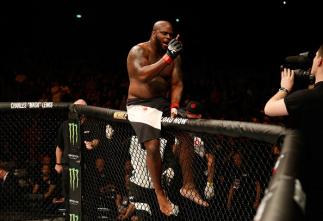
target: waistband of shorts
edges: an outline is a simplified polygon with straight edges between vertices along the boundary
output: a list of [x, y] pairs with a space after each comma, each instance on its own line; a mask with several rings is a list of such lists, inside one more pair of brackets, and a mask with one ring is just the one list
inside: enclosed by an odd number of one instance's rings
[[138, 105], [151, 106], [150, 104], [154, 103], [155, 104], [161, 104], [168, 105], [169, 103], [167, 99], [163, 97], [154, 97], [152, 98], [145, 98], [147, 99], [135, 98], [127, 99], [127, 101], [126, 105], [129, 106], [134, 105]]

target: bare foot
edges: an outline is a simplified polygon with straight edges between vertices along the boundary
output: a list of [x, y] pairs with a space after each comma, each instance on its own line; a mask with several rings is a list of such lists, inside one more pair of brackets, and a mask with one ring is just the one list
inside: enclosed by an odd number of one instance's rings
[[172, 204], [167, 198], [164, 193], [165, 192], [159, 193], [156, 192], [158, 202], [161, 212], [168, 216], [172, 215], [173, 206]]
[[183, 186], [180, 190], [181, 195], [186, 198], [190, 200], [199, 205], [206, 207], [210, 206], [209, 205], [206, 201], [204, 201], [194, 186], [193, 187], [188, 185], [187, 186]]

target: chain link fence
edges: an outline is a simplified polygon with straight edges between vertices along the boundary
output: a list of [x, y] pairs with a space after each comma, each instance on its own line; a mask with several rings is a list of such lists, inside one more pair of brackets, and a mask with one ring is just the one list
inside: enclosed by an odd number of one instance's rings
[[61, 122], [67, 118], [68, 109], [14, 109], [12, 110], [0, 110], [0, 152], [1, 194], [0, 220], [31, 220], [39, 218], [50, 218], [59, 216], [59, 205], [53, 204], [53, 198], [60, 194], [60, 181], [54, 170], [55, 158], [55, 147], [57, 130]]
[[[168, 197], [176, 206], [173, 216], [167, 217], [161, 214], [153, 188], [145, 160], [146, 152], [138, 142], [130, 125], [126, 122], [109, 120], [89, 114], [81, 125], [82, 181], [82, 220], [149, 220], [228, 220], [241, 221], [252, 220], [258, 206], [271, 177], [273, 167], [280, 152], [280, 146], [266, 142], [244, 137], [234, 137], [218, 134], [200, 133], [167, 126], [163, 128], [164, 132], [160, 149], [163, 161], [162, 184]], [[0, 169], [9, 173], [12, 180], [8, 188], [1, 188], [1, 211], [0, 220], [17, 220], [64, 219], [65, 203], [54, 201], [62, 197], [62, 181], [60, 176], [56, 174], [54, 168], [57, 131], [61, 123], [67, 119], [67, 109], [27, 109], [1, 111], [1, 137], [0, 141], [1, 155]], [[201, 205], [201, 199], [208, 205]], [[190, 187], [197, 191], [191, 192]], [[75, 218], [70, 216], [67, 220]], [[47, 196], [50, 189], [51, 194]]]

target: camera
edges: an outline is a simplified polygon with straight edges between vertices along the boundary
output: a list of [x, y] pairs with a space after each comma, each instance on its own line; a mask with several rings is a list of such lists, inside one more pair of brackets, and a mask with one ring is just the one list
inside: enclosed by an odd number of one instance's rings
[[302, 85], [307, 86], [311, 84], [314, 84], [315, 80], [315, 77], [311, 74], [310, 70], [312, 62], [313, 55], [309, 52], [303, 52], [298, 55], [294, 56], [289, 56], [285, 58], [284, 63], [281, 67], [281, 69], [286, 68], [292, 69], [294, 71], [295, 83], [300, 84], [304, 84]]
[[305, 83], [310, 84], [310, 85], [315, 83], [315, 77], [311, 74], [309, 70], [295, 69], [294, 70], [294, 75], [296, 79], [297, 80], [301, 81]]

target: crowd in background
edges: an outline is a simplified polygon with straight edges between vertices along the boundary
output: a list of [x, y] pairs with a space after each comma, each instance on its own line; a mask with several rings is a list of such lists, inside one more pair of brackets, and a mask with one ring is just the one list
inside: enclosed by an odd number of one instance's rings
[[[129, 82], [126, 70], [125, 60], [117, 64], [118, 68], [110, 68], [109, 60], [99, 59], [95, 56], [85, 59], [69, 59], [47, 56], [39, 56], [37, 51], [28, 51], [14, 62], [6, 64], [0, 84], [0, 102], [24, 102], [28, 101], [51, 102], [72, 102], [80, 98], [85, 99], [89, 105], [121, 110], [125, 110]], [[279, 81], [279, 68], [275, 74], [269, 67], [261, 68], [257, 67], [249, 68], [244, 67], [234, 68], [229, 66], [221, 67], [204, 62], [202, 58], [194, 63], [186, 60], [184, 55], [183, 63], [184, 79], [184, 90], [181, 104], [183, 108], [190, 100], [196, 100], [204, 105], [204, 118], [258, 122], [263, 123], [278, 123], [279, 118], [271, 119], [265, 116], [262, 111], [266, 100], [271, 96]], [[24, 139], [15, 145], [18, 161], [10, 151], [10, 142], [4, 141], [1, 146], [3, 154], [1, 161], [21, 162], [16, 168], [30, 168], [31, 162], [39, 162], [39, 153], [48, 152], [53, 157], [54, 145], [42, 146], [38, 149], [34, 147], [42, 142], [35, 140], [43, 137], [34, 132], [47, 130], [37, 129], [42, 124], [31, 121], [25, 121], [35, 123], [26, 127], [26, 134], [31, 134], [32, 139]], [[39, 177], [45, 170], [38, 166], [36, 170], [30, 173], [34, 176], [30, 183], [37, 185], [36, 181], [42, 181]], [[38, 192], [36, 187], [25, 185], [24, 190], [27, 196], [31, 194], [33, 201]], [[58, 122], [48, 120], [44, 127], [49, 122], [54, 123]], [[49, 208], [58, 211], [53, 205]], [[225, 204], [226, 200], [222, 200], [221, 205]], [[53, 186], [58, 182], [53, 180]], [[54, 196], [50, 197], [51, 203]], [[52, 129], [57, 128], [53, 124]], [[26, 166], [23, 162], [29, 162]], [[55, 131], [51, 134], [55, 136]], [[51, 164], [55, 161], [51, 159]]]
[[[6, 102], [42, 101], [65, 102], [72, 102], [80, 97], [87, 100], [90, 105], [115, 109], [125, 110], [128, 86], [128, 78], [126, 70], [125, 60], [116, 65], [109, 64], [109, 60], [94, 56], [86, 58], [65, 59], [47, 55], [43, 57], [36, 52], [27, 50], [20, 58], [5, 66], [0, 93], [0, 100]], [[190, 100], [199, 100], [206, 108], [205, 118], [264, 122], [268, 120], [262, 112], [264, 103], [273, 92], [279, 80], [279, 68], [273, 70], [269, 67], [257, 68], [235, 67], [231, 66], [219, 67], [202, 61], [194, 63], [184, 57], [183, 62], [184, 78], [184, 92], [182, 100], [182, 107]], [[119, 67], [113, 69], [113, 65]]]

